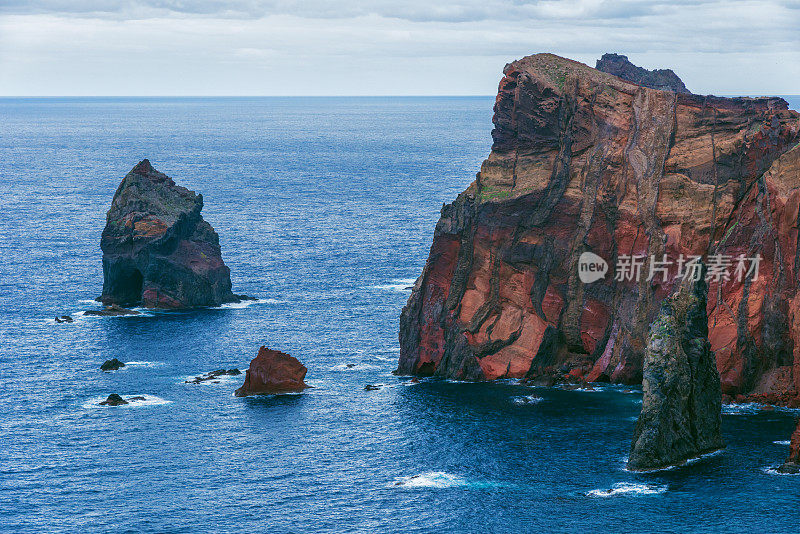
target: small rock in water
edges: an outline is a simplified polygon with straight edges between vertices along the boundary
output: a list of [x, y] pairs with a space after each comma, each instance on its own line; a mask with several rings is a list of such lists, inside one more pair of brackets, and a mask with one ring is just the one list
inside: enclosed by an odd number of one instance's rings
[[263, 346], [259, 350], [257, 356], [250, 362], [250, 366], [246, 373], [244, 384], [234, 392], [237, 397], [242, 397], [252, 395], [263, 395], [300, 392], [309, 387], [304, 381], [307, 370], [297, 359], [283, 352], [271, 350]]
[[111, 371], [118, 370], [126, 366], [126, 364], [115, 358], [105, 361], [101, 366], [101, 370], [106, 372]]
[[122, 307], [115, 304], [107, 306], [101, 310], [89, 310], [83, 313], [84, 315], [97, 316], [114, 316], [135, 315], [139, 315], [140, 312]]
[[233, 376], [240, 375], [241, 371], [237, 368], [233, 368], [228, 370], [223, 369], [219, 369], [205, 374], [200, 376], [197, 376], [190, 380], [186, 380], [185, 383], [198, 384], [207, 381], [212, 381], [212, 383], [220, 383], [216, 379], [222, 376]]
[[381, 389], [381, 385], [367, 384], [364, 388], [365, 391], [373, 391]]
[[[117, 406], [129, 404], [129, 402], [123, 399], [120, 395], [116, 394], [110, 394], [105, 401], [100, 402], [100, 405], [111, 406]], [[141, 400], [145, 400], [142, 397]]]
[[73, 322], [73, 318], [71, 316], [67, 315], [63, 315], [61, 316], [56, 316], [55, 319], [56, 323], [71, 323]]
[[347, 363], [346, 366], [348, 368], [352, 368], [356, 367], [357, 364], [353, 363]]

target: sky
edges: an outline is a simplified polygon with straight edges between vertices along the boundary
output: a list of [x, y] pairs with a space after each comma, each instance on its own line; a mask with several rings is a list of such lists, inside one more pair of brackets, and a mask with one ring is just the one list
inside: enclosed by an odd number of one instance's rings
[[800, 1], [601, 0], [529, 1], [519, 0], [352, 0], [348, 1], [304, 0], [0, 0], [0, 96], [49, 96], [330, 95], [495, 95], [504, 64], [529, 54], [551, 52], [592, 65], [605, 52], [618, 52], [645, 68], [672, 68], [694, 93], [727, 95], [800, 94]]

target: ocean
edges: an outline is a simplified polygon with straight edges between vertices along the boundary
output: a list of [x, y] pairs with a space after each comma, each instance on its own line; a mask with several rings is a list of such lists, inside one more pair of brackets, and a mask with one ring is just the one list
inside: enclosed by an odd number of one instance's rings
[[[722, 421], [727, 450], [682, 468], [648, 474], [630, 473], [623, 468], [641, 401], [639, 390], [608, 386], [576, 391], [522, 386], [512, 381], [482, 384], [411, 380], [391, 375], [398, 361], [398, 316], [426, 259], [441, 206], [467, 187], [489, 151], [493, 97], [355, 98], [102, 98], [0, 99], [0, 470], [0, 530], [10, 532], [198, 532], [712, 532], [793, 531], [797, 528], [800, 478], [771, 472], [788, 454], [787, 441], [800, 412], [745, 406], [726, 408]], [[204, 217], [216, 228], [236, 292], [259, 297], [256, 302], [183, 312], [149, 312], [133, 317], [81, 317], [81, 310], [96, 308], [103, 281], [99, 241], [111, 199], [122, 177], [144, 157], [181, 184], [204, 195]], [[291, 353], [306, 365], [311, 389], [301, 394], [254, 398], [233, 397], [243, 377], [227, 377], [215, 383], [187, 384], [186, 379], [221, 367], [245, 369], [261, 345]], [[144, 402], [112, 409], [97, 405], [111, 393], [145, 396]], [[99, 365], [113, 357], [129, 363], [120, 372], [102, 373]], [[53, 317], [68, 313], [76, 322], [56, 325]], [[796, 110], [800, 97], [789, 97]]]

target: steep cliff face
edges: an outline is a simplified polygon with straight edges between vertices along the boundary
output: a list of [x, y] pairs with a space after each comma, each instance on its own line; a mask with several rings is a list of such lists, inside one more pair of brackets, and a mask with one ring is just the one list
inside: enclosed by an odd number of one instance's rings
[[106, 304], [127, 305], [142, 305], [149, 308], [186, 308], [200, 306], [216, 306], [226, 302], [238, 301], [240, 297], [231, 292], [230, 271], [222, 260], [218, 234], [200, 215], [203, 205], [202, 196], [175, 184], [172, 179], [154, 169], [146, 158], [134, 167], [125, 177], [115, 193], [101, 240], [103, 255], [104, 287], [100, 300]]
[[680, 78], [670, 69], [661, 69], [649, 70], [636, 66], [628, 60], [627, 56], [611, 53], [605, 53], [596, 63], [596, 69], [613, 75], [636, 84], [655, 89], [680, 93], [690, 93]]
[[666, 298], [656, 319], [651, 326], [645, 352], [643, 379], [643, 396], [642, 409], [635, 428], [628, 464], [629, 468], [637, 470], [652, 470], [680, 464], [687, 460], [724, 447], [721, 435], [721, 392], [719, 376], [708, 339], [707, 298], [708, 285], [701, 275], [697, 281], [690, 278], [683, 280], [672, 296]]
[[[677, 258], [714, 252], [731, 257], [762, 255], [759, 272], [710, 283], [707, 320], [725, 394], [756, 392], [794, 397], [800, 382], [800, 297], [796, 296], [798, 273], [798, 206], [800, 202], [800, 118], [781, 98], [722, 98], [660, 91], [639, 86], [573, 61], [541, 53], [507, 64], [496, 99], [492, 150], [473, 183], [453, 203], [443, 207], [430, 254], [401, 317], [399, 373], [473, 380], [551, 376], [628, 383], [640, 383], [646, 335], [662, 300], [672, 292], [678, 272]], [[613, 276], [618, 261], [634, 254], [676, 261], [648, 282], [650, 259], [643, 261], [641, 278]], [[589, 251], [609, 261], [609, 274], [592, 284], [579, 281], [578, 257]]]

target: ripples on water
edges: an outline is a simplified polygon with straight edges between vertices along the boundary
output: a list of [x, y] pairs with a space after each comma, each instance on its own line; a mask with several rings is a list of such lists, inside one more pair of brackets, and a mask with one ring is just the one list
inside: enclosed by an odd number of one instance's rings
[[[184, 99], [0, 100], [0, 203], [0, 332], [2, 453], [0, 457], [0, 530], [41, 532], [50, 530], [175, 532], [216, 531], [514, 532], [525, 531], [748, 531], [751, 524], [772, 532], [796, 527], [796, 504], [775, 495], [796, 495], [798, 478], [769, 476], [762, 469], [780, 464], [793, 426], [793, 413], [753, 411], [722, 419], [728, 450], [682, 469], [649, 475], [627, 473], [619, 460], [627, 455], [640, 395], [609, 386], [588, 391], [528, 388], [509, 381], [493, 384], [412, 381], [390, 375], [398, 360], [398, 315], [425, 260], [439, 209], [467, 186], [488, 151], [492, 99], [311, 99]], [[103, 286], [99, 240], [109, 202], [122, 176], [144, 156], [183, 185], [204, 193], [206, 219], [217, 229], [236, 291], [260, 297], [258, 302], [190, 312], [153, 312], [121, 318], [81, 317]], [[261, 344], [292, 353], [307, 365], [311, 389], [302, 394], [241, 399], [232, 396], [243, 377], [227, 378], [209, 386], [184, 383], [186, 379], [221, 367], [245, 369]], [[147, 401], [113, 409], [96, 405], [114, 391], [124, 397], [144, 396]], [[113, 357], [129, 363], [122, 371], [101, 374], [99, 364]], [[53, 315], [75, 316], [74, 324], [54, 324]], [[363, 391], [366, 384], [382, 384], [377, 391]]]

